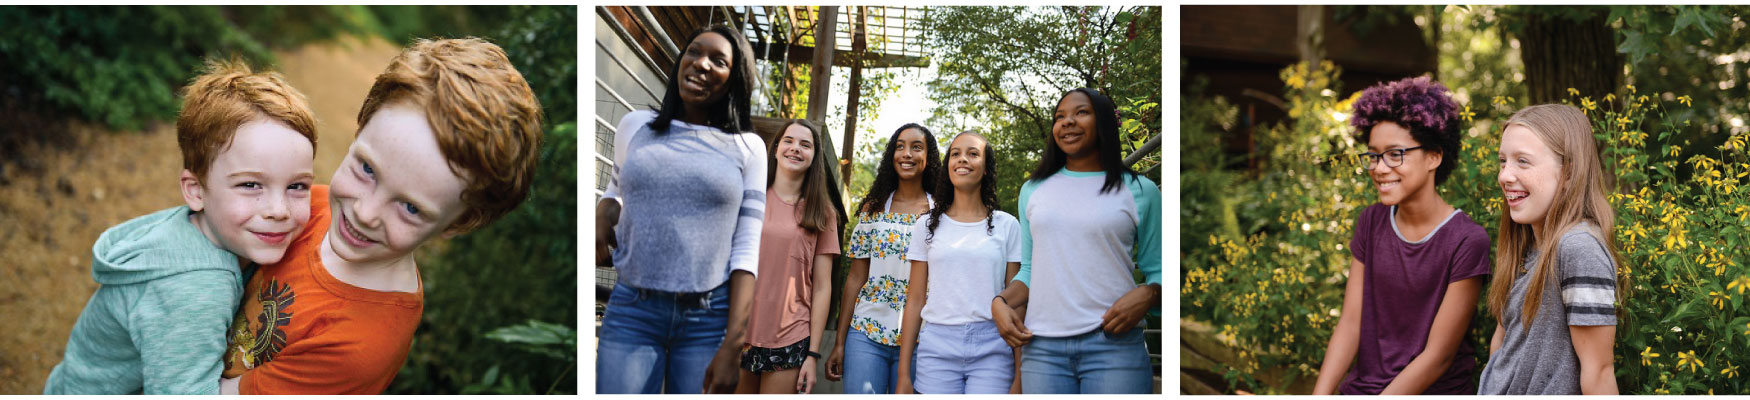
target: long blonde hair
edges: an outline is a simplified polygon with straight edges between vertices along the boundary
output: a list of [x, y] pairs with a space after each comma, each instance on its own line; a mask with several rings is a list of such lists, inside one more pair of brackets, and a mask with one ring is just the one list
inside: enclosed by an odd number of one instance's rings
[[[1528, 329], [1538, 310], [1545, 287], [1556, 275], [1556, 249], [1564, 233], [1589, 221], [1597, 225], [1599, 239], [1603, 241], [1612, 261], [1620, 268], [1622, 260], [1617, 252], [1613, 234], [1615, 214], [1606, 195], [1609, 191], [1597, 145], [1589, 121], [1582, 111], [1570, 105], [1558, 104], [1545, 104], [1528, 107], [1514, 114], [1506, 123], [1506, 127], [1518, 125], [1530, 130], [1555, 153], [1560, 161], [1561, 181], [1542, 223], [1542, 237], [1534, 235], [1531, 225], [1514, 222], [1508, 211], [1501, 212], [1495, 260], [1495, 272], [1489, 289], [1488, 302], [1489, 310], [1499, 318], [1509, 302], [1509, 295], [1519, 267], [1524, 264], [1528, 249], [1535, 246], [1541, 256], [1532, 270], [1523, 308], [1524, 326]], [[1625, 277], [1618, 276], [1618, 302], [1625, 298], [1627, 285]]]

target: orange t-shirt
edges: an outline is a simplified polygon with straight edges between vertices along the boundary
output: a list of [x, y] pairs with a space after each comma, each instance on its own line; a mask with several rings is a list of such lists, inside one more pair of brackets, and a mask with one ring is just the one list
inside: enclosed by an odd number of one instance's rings
[[238, 386], [240, 394], [381, 394], [393, 380], [409, 353], [413, 334], [423, 312], [423, 282], [418, 293], [376, 291], [347, 284], [332, 276], [322, 264], [319, 249], [331, 224], [327, 185], [315, 185], [311, 191], [311, 215], [304, 232], [293, 241], [281, 262], [260, 267], [246, 286], [243, 301], [229, 331], [223, 378], [242, 376]]

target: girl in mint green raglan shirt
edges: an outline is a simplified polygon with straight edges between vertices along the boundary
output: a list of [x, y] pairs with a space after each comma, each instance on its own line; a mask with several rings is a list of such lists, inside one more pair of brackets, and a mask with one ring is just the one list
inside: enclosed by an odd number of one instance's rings
[[[1017, 208], [1022, 237], [1022, 260], [1019, 272], [1000, 295], [991, 300], [992, 314], [1005, 341], [1022, 349], [1020, 372], [1023, 393], [1150, 393], [1153, 372], [1143, 333], [1143, 316], [1159, 311], [1161, 273], [1161, 208], [1159, 188], [1151, 181], [1123, 166], [1119, 152], [1118, 116], [1112, 100], [1097, 91], [1083, 88], [1066, 92], [1055, 110], [1051, 137], [1039, 167], [1021, 189]], [[1144, 282], [1137, 283], [1132, 272], [1140, 270]], [[1026, 306], [1024, 323], [1016, 309]]]

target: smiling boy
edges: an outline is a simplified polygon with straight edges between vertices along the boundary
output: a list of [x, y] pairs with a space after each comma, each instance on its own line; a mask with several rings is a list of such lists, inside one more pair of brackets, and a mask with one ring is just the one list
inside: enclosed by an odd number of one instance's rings
[[243, 291], [240, 260], [260, 264], [278, 262], [309, 219], [315, 134], [314, 121], [302, 95], [275, 73], [253, 73], [244, 63], [233, 62], [208, 62], [208, 71], [185, 88], [185, 100], [175, 128], [184, 163], [179, 184], [186, 204], [139, 217], [107, 229], [93, 246], [93, 276], [100, 285], [73, 327], [62, 362], [54, 368], [45, 386], [44, 394], [218, 394], [226, 327]]
[[406, 358], [423, 309], [423, 287], [412, 252], [427, 241], [472, 231], [506, 214], [527, 196], [540, 145], [540, 107], [530, 88], [499, 47], [480, 39], [420, 40], [395, 58], [373, 85], [358, 117], [360, 130], [329, 184], [312, 189], [310, 230], [295, 238], [283, 261], [262, 267], [251, 279], [231, 329], [222, 384], [224, 394], [378, 394], [388, 387]]

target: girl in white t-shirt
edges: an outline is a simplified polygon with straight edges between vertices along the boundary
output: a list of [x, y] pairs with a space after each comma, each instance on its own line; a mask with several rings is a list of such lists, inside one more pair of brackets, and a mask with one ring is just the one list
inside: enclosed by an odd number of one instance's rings
[[[944, 200], [914, 225], [906, 257], [910, 262], [911, 270], [900, 343], [898, 393], [955, 393], [1020, 393], [1017, 377], [1018, 351], [1005, 343], [999, 335], [986, 303], [1019, 271], [1022, 253], [1020, 227], [1015, 217], [997, 209], [995, 163], [988, 140], [974, 132], [963, 132], [951, 140], [938, 181], [950, 184], [938, 186], [936, 197]], [[909, 367], [915, 353], [915, 373]], [[930, 286], [932, 276], [940, 285]]]

